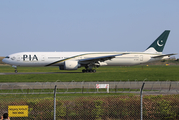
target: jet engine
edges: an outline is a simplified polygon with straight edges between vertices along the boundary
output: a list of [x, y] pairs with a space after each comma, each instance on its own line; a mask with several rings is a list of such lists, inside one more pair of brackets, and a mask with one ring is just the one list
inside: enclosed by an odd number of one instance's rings
[[80, 66], [81, 65], [77, 62], [79, 61], [64, 61], [64, 65], [59, 66], [59, 69], [62, 70], [77, 70]]

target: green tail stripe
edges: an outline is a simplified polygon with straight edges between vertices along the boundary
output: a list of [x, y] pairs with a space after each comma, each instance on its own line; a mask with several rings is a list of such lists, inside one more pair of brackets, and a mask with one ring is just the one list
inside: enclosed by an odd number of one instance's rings
[[166, 43], [168, 36], [170, 32], [170, 30], [165, 30], [152, 44], [146, 49], [148, 49], [152, 47], [158, 52], [162, 52]]

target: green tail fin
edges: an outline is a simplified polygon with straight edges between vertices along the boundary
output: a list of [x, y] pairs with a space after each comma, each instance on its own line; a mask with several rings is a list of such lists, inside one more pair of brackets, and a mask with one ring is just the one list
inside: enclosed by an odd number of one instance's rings
[[170, 32], [170, 30], [165, 30], [151, 45], [147, 48], [145, 52], [157, 52], [162, 53], [163, 50], [167, 40], [168, 36]]

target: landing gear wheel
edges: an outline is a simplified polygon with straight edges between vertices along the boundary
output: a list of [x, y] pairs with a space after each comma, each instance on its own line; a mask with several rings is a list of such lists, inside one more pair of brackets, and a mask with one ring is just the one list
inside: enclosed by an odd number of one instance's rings
[[15, 73], [19, 72], [17, 71], [19, 70], [15, 70]]
[[84, 73], [87, 71], [84, 69], [81, 71]]
[[95, 73], [97, 71], [94, 69], [83, 69], [82, 72], [85, 73], [89, 73], [87, 72], [91, 73]]

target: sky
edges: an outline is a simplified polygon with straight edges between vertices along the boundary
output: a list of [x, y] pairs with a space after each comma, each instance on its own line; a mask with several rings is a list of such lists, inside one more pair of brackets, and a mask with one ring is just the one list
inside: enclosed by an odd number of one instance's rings
[[[31, 1], [23, 0], [0, 0], [0, 56], [7, 56], [7, 55], [19, 52], [48, 52], [59, 51], [83, 51], [87, 52], [102, 51], [137, 51], [141, 52], [146, 50], [159, 35], [165, 30], [171, 30], [171, 31], [163, 52], [164, 54], [175, 53], [179, 53], [179, 46], [178, 48], [179, 40], [179, 0], [150, 0], [146, 1], [142, 0], [29, 0]], [[179, 58], [179, 54], [174, 57]]]

